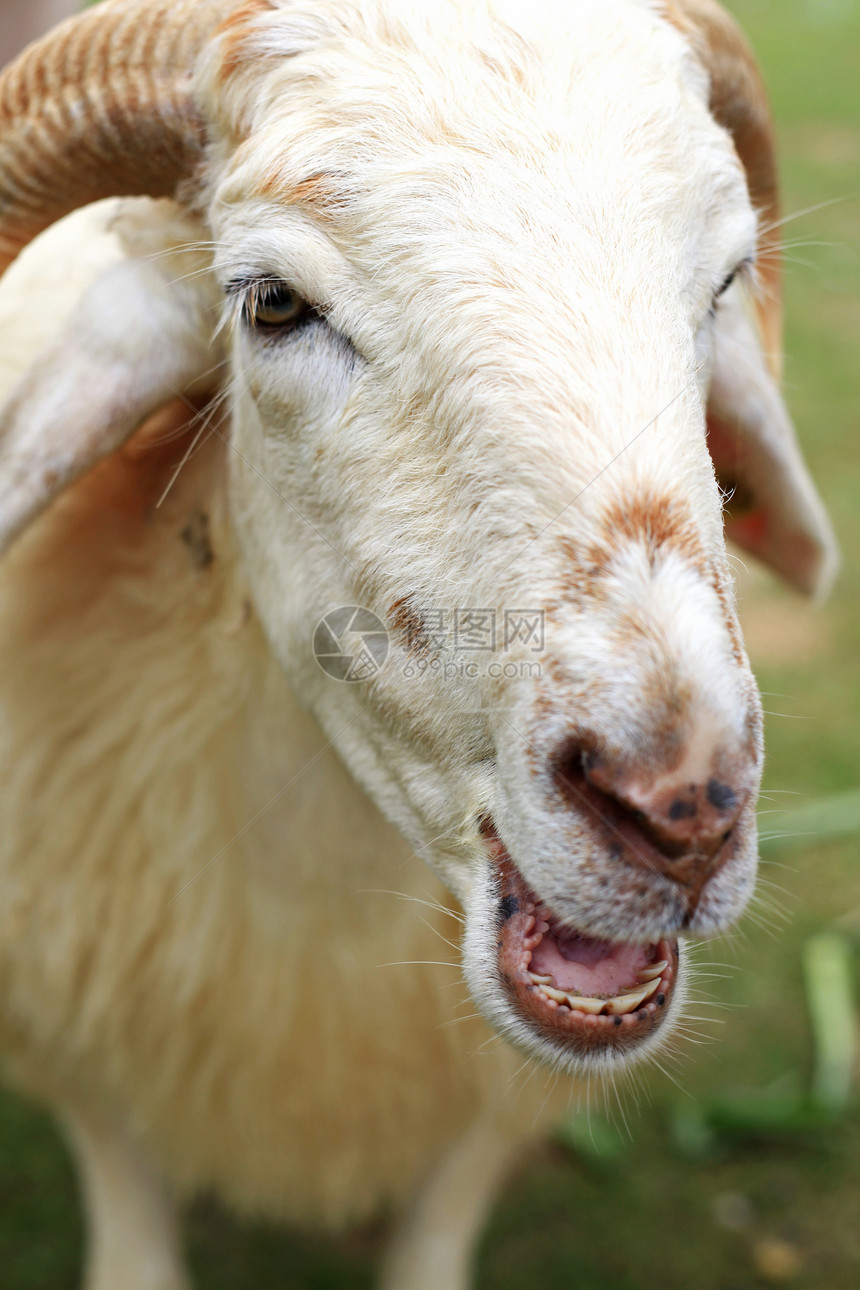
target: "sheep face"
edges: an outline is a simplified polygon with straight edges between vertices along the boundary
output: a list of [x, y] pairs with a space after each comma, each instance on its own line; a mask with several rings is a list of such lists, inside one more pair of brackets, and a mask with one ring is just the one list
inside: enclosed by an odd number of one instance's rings
[[[746, 906], [756, 870], [754, 802], [761, 766], [761, 707], [739, 637], [722, 528], [721, 499], [706, 443], [703, 406], [721, 310], [738, 309], [739, 285], [719, 290], [755, 254], [756, 222], [734, 148], [707, 111], [707, 85], [681, 37], [645, 5], [568, 3], [527, 6], [411, 6], [395, 16], [372, 6], [291, 6], [230, 29], [207, 68], [202, 94], [219, 129], [209, 213], [232, 333], [232, 503], [256, 606], [282, 666], [359, 782], [453, 890], [466, 911], [465, 970], [476, 1001], [496, 1026], [531, 1053], [569, 1067], [624, 1061], [658, 1043], [680, 1005], [684, 977], [676, 937], [724, 929]], [[340, 608], [361, 607], [379, 619], [336, 613], [327, 622], [345, 654], [369, 646], [362, 679], [347, 681], [321, 666], [318, 624]]]

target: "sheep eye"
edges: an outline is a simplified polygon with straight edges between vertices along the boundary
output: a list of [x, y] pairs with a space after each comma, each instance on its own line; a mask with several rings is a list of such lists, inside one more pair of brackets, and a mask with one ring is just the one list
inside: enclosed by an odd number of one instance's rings
[[248, 325], [254, 328], [267, 329], [290, 330], [314, 313], [312, 306], [284, 282], [269, 281], [254, 284], [247, 295], [244, 308], [244, 316]]
[[720, 297], [726, 293], [737, 277], [738, 270], [733, 270], [726, 278], [714, 294], [713, 298], [714, 302], [718, 301]]
[[710, 313], [715, 314], [718, 301], [729, 289], [738, 277], [751, 274], [754, 263], [753, 257], [749, 257], [741, 262], [724, 280], [714, 293], [711, 302]]

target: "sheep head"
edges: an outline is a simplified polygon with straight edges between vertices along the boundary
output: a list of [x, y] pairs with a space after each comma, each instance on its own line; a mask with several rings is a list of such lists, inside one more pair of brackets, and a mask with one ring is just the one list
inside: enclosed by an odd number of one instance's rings
[[[111, 0], [33, 48], [0, 84], [0, 107], [13, 127], [0, 164], [7, 196], [2, 225], [7, 257], [66, 208], [105, 193], [173, 194], [192, 211], [214, 248], [210, 270], [179, 284], [150, 260], [123, 266], [130, 332], [101, 324], [115, 278], [85, 300], [73, 370], [63, 343], [22, 384], [3, 417], [0, 524], [7, 540], [92, 462], [117, 446], [154, 407], [200, 382], [223, 348], [230, 362], [231, 502], [247, 575], [274, 654], [358, 780], [442, 877], [464, 907], [466, 978], [485, 1016], [532, 1054], [570, 1068], [625, 1061], [659, 1043], [680, 1006], [684, 978], [677, 937], [719, 931], [741, 914], [755, 882], [755, 802], [762, 761], [761, 706], [738, 632], [723, 528], [807, 591], [821, 589], [834, 559], [829, 527], [802, 462], [775, 381], [779, 283], [771, 226], [777, 210], [766, 111], [752, 60], [731, 22], [710, 0], [683, 3], [339, 2], [300, 0], [164, 4]], [[88, 93], [94, 125], [79, 167], [62, 141], [81, 113], [45, 113], [35, 69], [50, 69], [73, 96], [93, 47], [106, 51], [106, 89]], [[73, 388], [107, 389], [103, 407], [70, 395], [62, 418], [45, 387], [46, 369]], [[314, 658], [342, 650], [346, 633], [367, 665], [346, 677]], [[715, 468], [746, 508], [725, 510]], [[46, 136], [35, 164], [23, 152], [34, 132]], [[214, 292], [225, 302], [213, 337]]]

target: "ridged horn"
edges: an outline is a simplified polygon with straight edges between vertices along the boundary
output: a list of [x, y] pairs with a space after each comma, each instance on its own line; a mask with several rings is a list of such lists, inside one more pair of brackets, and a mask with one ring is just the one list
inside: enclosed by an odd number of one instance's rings
[[183, 181], [194, 173], [204, 142], [204, 128], [191, 98], [191, 77], [198, 54], [218, 24], [237, 8], [240, 0], [109, 0], [69, 19], [30, 46], [0, 74], [0, 273], [41, 230], [72, 210], [103, 197], [125, 195], [173, 196]]
[[714, 0], [665, 0], [664, 11], [667, 19], [683, 33], [711, 78], [710, 107], [715, 119], [729, 131], [746, 174], [750, 196], [760, 220], [757, 309], [763, 344], [775, 376], [779, 372], [782, 325], [781, 272], [778, 230], [780, 205], [773, 128], [766, 90], [754, 54], [735, 20]]

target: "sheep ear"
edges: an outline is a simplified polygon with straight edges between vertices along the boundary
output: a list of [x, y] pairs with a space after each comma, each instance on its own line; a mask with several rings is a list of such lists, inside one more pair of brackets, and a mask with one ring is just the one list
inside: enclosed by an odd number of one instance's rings
[[159, 260], [129, 260], [108, 269], [88, 290], [53, 344], [43, 351], [19, 380], [0, 414], [0, 553], [65, 488], [125, 442], [147, 418], [178, 395], [193, 397], [213, 363], [207, 328], [202, 325], [200, 290], [194, 277], [188, 285], [176, 280]]
[[759, 228], [756, 281], [752, 296], [757, 328], [762, 337], [768, 361], [775, 375], [779, 376], [782, 328], [781, 268], [779, 230], [780, 218], [780, 198], [772, 121], [766, 89], [755, 56], [735, 19], [715, 0], [662, 0], [663, 16], [683, 34], [709, 78], [709, 106], [714, 119], [729, 132], [745, 173], [750, 199], [759, 217]]
[[756, 330], [745, 311], [741, 286], [735, 285], [720, 299], [716, 325], [712, 376], [707, 408], [708, 441], [717, 476], [727, 496], [725, 522], [727, 537], [774, 569], [801, 592], [821, 597], [829, 590], [838, 562], [837, 546], [828, 518], [806, 467], [775, 378], [770, 371]]
[[739, 284], [721, 299], [717, 318], [713, 375], [707, 413], [709, 442], [718, 477], [731, 496], [726, 509], [726, 533], [732, 540], [771, 566], [802, 592], [821, 596], [827, 592], [837, 564], [837, 550], [831, 527], [805, 466], [779, 390], [782, 322], [779, 238], [779, 197], [772, 125], [765, 88], [755, 58], [736, 22], [716, 0], [662, 0], [662, 13], [685, 37], [710, 78], [709, 106], [715, 120], [729, 132], [745, 172], [750, 198], [759, 218], [757, 266], [750, 293], [750, 317], [746, 314]]

